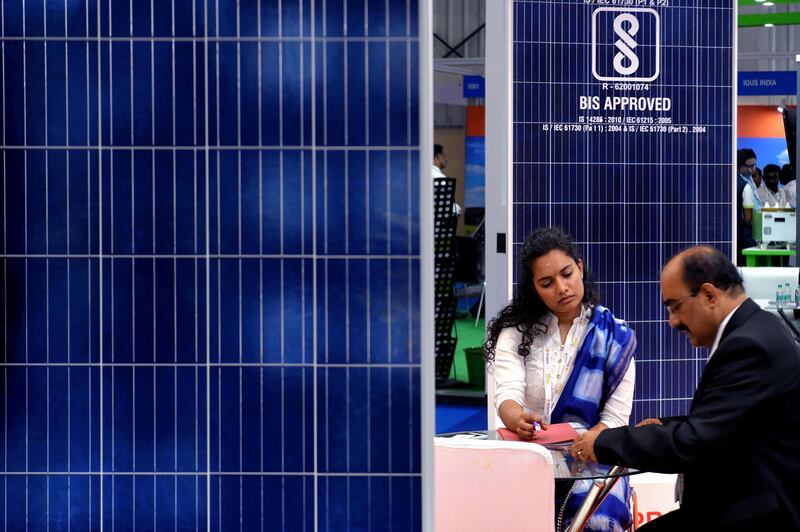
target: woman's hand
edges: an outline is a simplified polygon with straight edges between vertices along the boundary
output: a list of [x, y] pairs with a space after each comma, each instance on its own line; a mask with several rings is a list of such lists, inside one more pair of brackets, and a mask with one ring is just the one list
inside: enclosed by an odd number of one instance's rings
[[516, 434], [523, 440], [528, 440], [535, 439], [537, 431], [536, 428], [537, 424], [542, 430], [547, 430], [547, 426], [544, 422], [543, 418], [540, 414], [527, 412], [522, 412], [517, 419], [516, 424]]

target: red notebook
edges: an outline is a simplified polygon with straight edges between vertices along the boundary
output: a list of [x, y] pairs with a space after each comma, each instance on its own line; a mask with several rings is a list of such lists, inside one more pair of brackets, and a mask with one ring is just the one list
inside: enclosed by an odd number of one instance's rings
[[574, 428], [568, 423], [550, 424], [546, 430], [540, 430], [533, 440], [521, 440], [516, 433], [506, 428], [501, 428], [497, 430], [498, 434], [501, 439], [511, 441], [528, 441], [542, 445], [570, 442], [574, 440], [578, 435]]

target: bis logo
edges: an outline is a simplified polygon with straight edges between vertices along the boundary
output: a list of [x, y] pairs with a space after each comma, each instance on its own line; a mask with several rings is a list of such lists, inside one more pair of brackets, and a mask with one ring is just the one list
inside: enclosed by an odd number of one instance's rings
[[602, 81], [624, 81], [651, 82], [658, 78], [660, 71], [660, 16], [653, 8], [609, 8], [603, 7], [595, 10], [592, 16], [592, 73], [595, 78]]

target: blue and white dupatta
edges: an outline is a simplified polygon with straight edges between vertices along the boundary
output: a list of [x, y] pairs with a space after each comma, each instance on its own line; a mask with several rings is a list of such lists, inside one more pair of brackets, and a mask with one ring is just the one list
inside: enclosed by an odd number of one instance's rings
[[[578, 422], [587, 429], [600, 422], [600, 415], [608, 398], [612, 395], [622, 380], [634, 356], [637, 345], [634, 331], [622, 320], [616, 319], [608, 308], [598, 305], [593, 310], [583, 341], [577, 353], [572, 372], [551, 414], [551, 423]], [[629, 510], [630, 488], [627, 477], [622, 477], [587, 524], [585, 530], [609, 531], [624, 530], [630, 524], [632, 517]], [[566, 529], [583, 501], [591, 485], [589, 480], [577, 481], [566, 502], [561, 526]], [[557, 512], [561, 510], [564, 500], [556, 501]]]

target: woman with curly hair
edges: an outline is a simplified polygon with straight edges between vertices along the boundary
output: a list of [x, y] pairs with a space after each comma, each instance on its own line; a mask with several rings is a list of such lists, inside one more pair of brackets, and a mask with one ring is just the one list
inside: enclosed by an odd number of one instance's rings
[[[632, 403], [635, 379], [634, 355], [637, 343], [633, 330], [598, 303], [598, 296], [589, 271], [569, 235], [559, 228], [538, 228], [526, 240], [522, 249], [517, 285], [513, 300], [489, 323], [485, 351], [495, 379], [495, 407], [505, 426], [524, 440], [535, 440], [538, 431], [551, 423], [578, 422], [588, 430], [599, 431], [628, 424]], [[627, 479], [622, 479], [593, 516], [585, 530], [623, 530], [631, 523], [631, 517], [628, 505], [630, 490]], [[568, 526], [590, 487], [590, 481], [578, 481], [568, 494], [557, 495], [556, 508], [564, 528]]]

